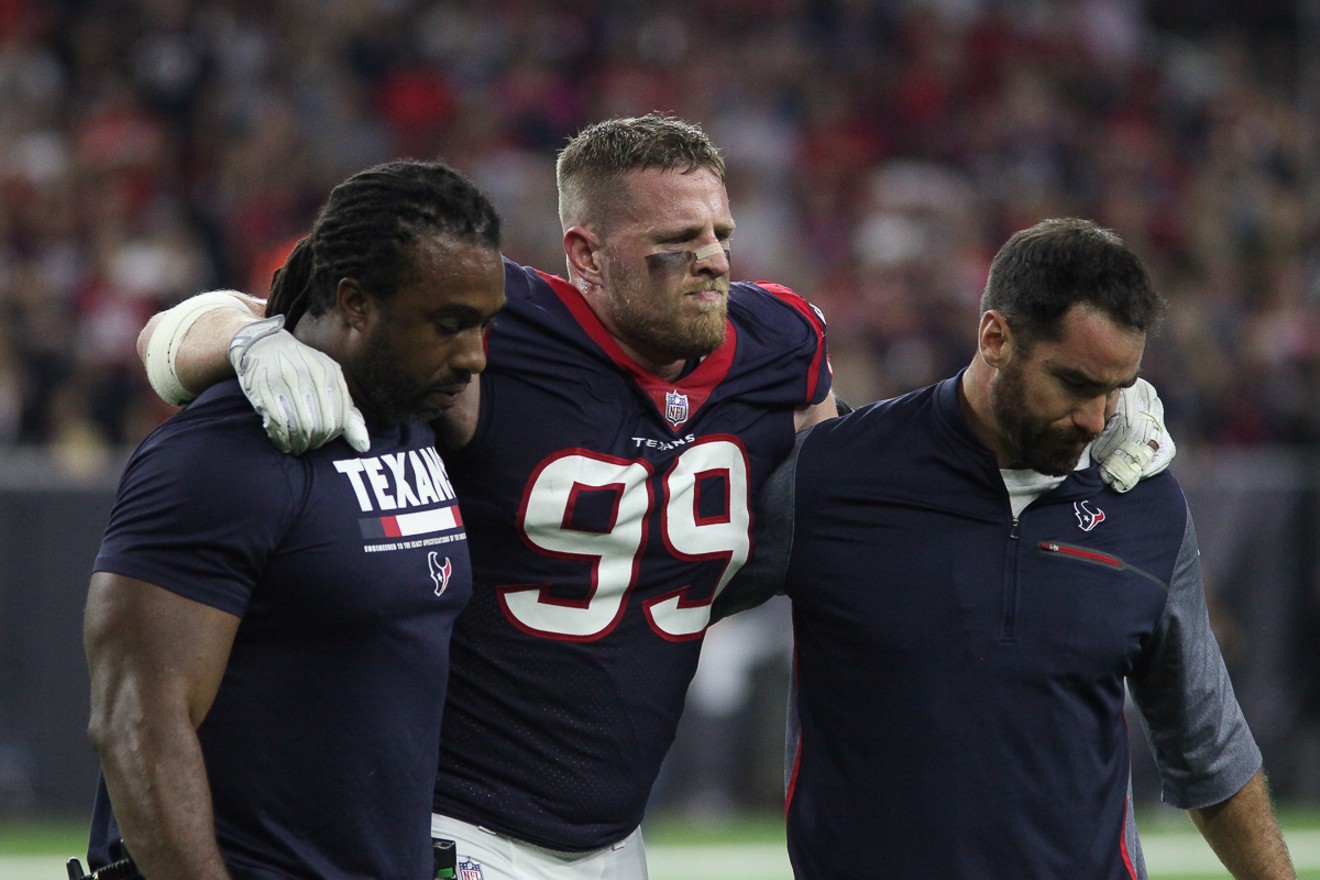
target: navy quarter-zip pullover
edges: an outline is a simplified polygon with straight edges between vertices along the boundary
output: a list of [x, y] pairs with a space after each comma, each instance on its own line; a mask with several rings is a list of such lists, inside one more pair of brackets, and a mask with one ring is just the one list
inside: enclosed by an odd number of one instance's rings
[[1103, 880], [1146, 877], [1131, 810], [1129, 738], [1124, 715], [1125, 683], [1139, 711], [1160, 768], [1164, 801], [1184, 809], [1208, 806], [1234, 795], [1261, 767], [1261, 756], [1241, 713], [1208, 622], [1193, 522], [1178, 483], [1167, 471], [1120, 495], [1104, 485], [1095, 466], [1077, 471], [1014, 517], [996, 458], [975, 436], [960, 410], [956, 377], [902, 397], [872, 405], [808, 431], [761, 496], [753, 559], [717, 602], [717, 617], [783, 592], [793, 600], [795, 651], [793, 726], [789, 744], [787, 823], [790, 855], [797, 878], [992, 878]]

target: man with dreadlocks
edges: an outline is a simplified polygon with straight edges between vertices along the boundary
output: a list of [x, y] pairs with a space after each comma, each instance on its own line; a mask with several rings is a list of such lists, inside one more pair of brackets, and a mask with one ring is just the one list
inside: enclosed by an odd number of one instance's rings
[[[337, 441], [296, 459], [272, 448], [236, 380], [216, 384], [147, 438], [128, 462], [91, 577], [84, 626], [92, 699], [90, 735], [103, 765], [87, 855], [94, 869], [129, 855], [145, 878], [353, 877], [428, 880], [435, 874], [429, 821], [453, 624], [472, 593], [466, 533], [429, 422], [442, 416], [485, 363], [483, 332], [504, 301], [499, 216], [485, 196], [455, 171], [437, 163], [395, 162], [361, 171], [334, 189], [310, 232], [275, 277], [271, 311], [297, 311], [296, 338], [338, 366], [362, 415], [370, 456]], [[235, 342], [236, 360], [281, 329], [283, 313], [248, 326]]]

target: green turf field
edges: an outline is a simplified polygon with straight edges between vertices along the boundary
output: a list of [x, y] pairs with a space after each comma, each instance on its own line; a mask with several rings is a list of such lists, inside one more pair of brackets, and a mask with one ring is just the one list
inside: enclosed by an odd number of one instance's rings
[[[722, 826], [661, 817], [647, 825], [646, 836], [652, 880], [792, 880], [783, 848], [780, 820], [773, 816], [740, 819]], [[1224, 880], [1229, 876], [1183, 812], [1151, 804], [1143, 808], [1147, 818], [1140, 823], [1143, 848], [1152, 880]], [[1320, 880], [1320, 810], [1283, 809], [1281, 819], [1301, 880]]]
[[[660, 816], [647, 823], [645, 830], [652, 880], [791, 880], [783, 845], [779, 817], [768, 815], [713, 822]], [[67, 880], [63, 862], [69, 855], [81, 855], [85, 834], [81, 823], [69, 821], [46, 823], [0, 822], [0, 877], [4, 880]], [[1147, 805], [1141, 833], [1152, 880], [1223, 880], [1228, 877], [1184, 815], [1171, 809]], [[1286, 834], [1301, 880], [1320, 880], [1320, 810], [1285, 809], [1280, 812]]]

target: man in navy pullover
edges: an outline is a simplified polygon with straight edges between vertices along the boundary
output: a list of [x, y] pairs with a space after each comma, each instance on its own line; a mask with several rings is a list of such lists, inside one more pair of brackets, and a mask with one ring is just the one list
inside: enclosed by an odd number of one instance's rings
[[1257, 747], [1239, 708], [1208, 622], [1194, 530], [1182, 491], [1167, 471], [1120, 495], [1104, 484], [1085, 453], [1113, 411], [1119, 390], [1136, 382], [1148, 332], [1154, 331], [1164, 308], [1139, 260], [1110, 232], [1082, 220], [1052, 220], [1015, 234], [991, 264], [973, 361], [961, 374], [917, 392], [868, 406], [808, 431], [763, 494], [754, 559], [719, 599], [719, 616], [785, 591], [792, 598], [796, 652], [787, 818], [790, 855], [797, 878], [1012, 878], [1102, 880], [1146, 877], [1131, 808], [1129, 742], [1124, 716], [1126, 682], [1159, 765], [1165, 801], [1185, 809], [1235, 878], [1295, 878], [1269, 799]]

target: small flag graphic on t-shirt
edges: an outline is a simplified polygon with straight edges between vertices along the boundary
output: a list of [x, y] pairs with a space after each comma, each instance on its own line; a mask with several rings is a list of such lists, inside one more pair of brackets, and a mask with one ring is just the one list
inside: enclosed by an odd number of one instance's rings
[[452, 506], [423, 511], [389, 516], [360, 518], [359, 522], [363, 538], [370, 539], [408, 537], [456, 530], [463, 526], [458, 506]]

